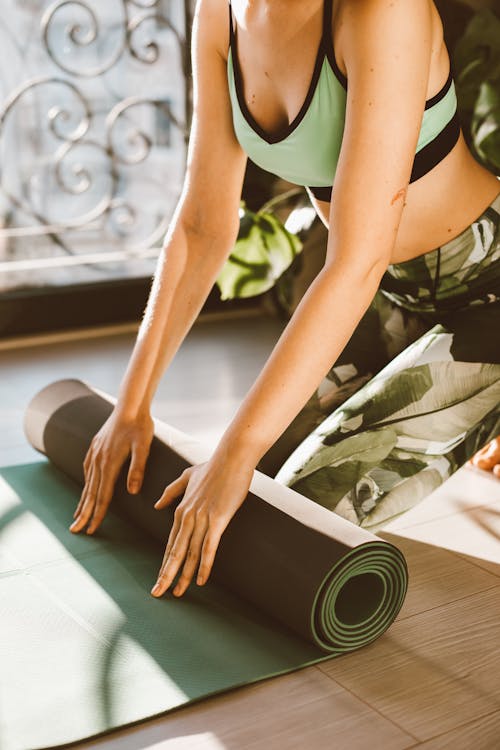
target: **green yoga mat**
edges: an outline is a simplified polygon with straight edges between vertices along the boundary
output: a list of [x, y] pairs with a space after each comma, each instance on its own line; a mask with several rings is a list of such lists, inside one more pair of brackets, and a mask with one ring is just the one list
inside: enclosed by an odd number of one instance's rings
[[83, 486], [83, 459], [91, 439], [112, 410], [114, 398], [79, 380], [60, 380], [37, 393], [26, 410], [24, 426], [27, 437], [44, 458], [34, 463], [0, 468], [0, 747], [4, 750], [53, 747], [95, 736], [163, 713], [206, 696], [306, 666], [362, 647], [387, 631], [402, 606], [407, 587], [407, 567], [402, 553], [393, 545], [357, 527], [257, 471], [249, 494], [223, 534], [209, 583], [200, 588], [194, 582], [180, 599], [168, 593], [158, 600], [149, 595], [161, 562], [175, 506], [159, 512], [152, 507], [166, 484], [179, 475], [185, 466], [208, 458], [208, 448], [175, 428], [157, 421], [141, 494], [133, 496], [126, 491], [127, 460], [119, 476], [109, 512], [95, 536], [74, 535], [68, 529]]

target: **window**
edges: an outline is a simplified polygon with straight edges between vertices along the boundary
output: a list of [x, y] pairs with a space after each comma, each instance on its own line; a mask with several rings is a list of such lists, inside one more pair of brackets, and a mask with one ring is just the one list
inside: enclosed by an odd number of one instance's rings
[[183, 63], [184, 20], [190, 13], [182, 1], [99, 3], [89, 0], [74, 5], [26, 0], [11, 5], [0, 29], [0, 93], [4, 115], [0, 145], [0, 331], [6, 335], [53, 326], [60, 327], [139, 317], [145, 304], [161, 243], [182, 185], [185, 161], [187, 112]]

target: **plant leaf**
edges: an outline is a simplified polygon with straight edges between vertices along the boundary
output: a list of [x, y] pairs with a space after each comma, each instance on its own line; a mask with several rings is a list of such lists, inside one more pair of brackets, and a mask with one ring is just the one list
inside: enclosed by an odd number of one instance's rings
[[221, 293], [222, 299], [246, 298], [259, 295], [269, 290], [289, 267], [302, 249], [302, 242], [299, 237], [288, 231], [276, 216], [267, 212], [252, 212], [243, 207], [240, 219], [240, 229], [235, 247], [220, 272], [216, 281]]

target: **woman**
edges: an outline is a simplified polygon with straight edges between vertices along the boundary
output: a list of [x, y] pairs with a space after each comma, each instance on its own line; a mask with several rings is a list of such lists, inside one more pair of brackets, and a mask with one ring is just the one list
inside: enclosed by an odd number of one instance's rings
[[[174, 595], [182, 595], [196, 573], [200, 586], [208, 579], [221, 535], [247, 495], [254, 468], [281, 464], [272, 451], [299, 425], [287, 447], [297, 448], [276, 476], [303, 491], [312, 475], [311, 496], [321, 502], [321, 487], [328, 493], [347, 480], [340, 462], [319, 462], [316, 472], [306, 471], [325, 447], [325, 430], [317, 444], [317, 421], [309, 421], [309, 408], [322, 382], [339, 380], [332, 373], [380, 300], [411, 320], [439, 325], [429, 338], [425, 326], [391, 351], [410, 352], [414, 365], [393, 370], [394, 378], [425, 373], [424, 357], [446, 360], [446, 388], [431, 379], [425, 383], [421, 404], [429, 397], [463, 421], [466, 407], [474, 405], [474, 415], [449, 450], [471, 451], [478, 438], [494, 437], [492, 419], [485, 433], [479, 414], [496, 415], [495, 381], [500, 381], [500, 362], [493, 326], [500, 321], [499, 253], [500, 183], [469, 152], [458, 124], [453, 83], [440, 18], [431, 0], [236, 0], [198, 0], [193, 29], [194, 113], [184, 188], [164, 243], [146, 310], [113, 413], [95, 436], [84, 461], [85, 483], [71, 531], [93, 533], [104, 518], [120, 468], [131, 453], [127, 484], [130, 494], [139, 491], [153, 433], [150, 405], [158, 381], [196, 318], [237, 237], [239, 204], [247, 154], [266, 168], [307, 187], [319, 215], [329, 229], [326, 262], [306, 292], [260, 374], [221, 439], [209, 461], [191, 467], [167, 486], [155, 507], [162, 508], [181, 495], [153, 594], [160, 597], [181, 571]], [[364, 413], [392, 393], [376, 375], [377, 394], [368, 382], [355, 392], [347, 422], [337, 408], [326, 419], [336, 419], [335, 446], [350, 446], [340, 433], [359, 442]], [[475, 372], [494, 380], [480, 389], [480, 409], [464, 396], [450, 404], [443, 393], [460, 392], [463, 382], [476, 382]], [[428, 455], [440, 426], [439, 418], [431, 426], [425, 413], [418, 415], [420, 456]], [[450, 285], [461, 269], [447, 267], [468, 239], [481, 241], [466, 250], [467, 279]], [[368, 439], [385, 461], [388, 426], [369, 431]], [[423, 265], [436, 271], [428, 285], [414, 274]], [[390, 362], [390, 355], [363, 369], [373, 375]], [[393, 387], [405, 392], [406, 404], [412, 406], [412, 390], [397, 380]], [[405, 466], [401, 448], [393, 444], [390, 460]], [[360, 480], [358, 460], [350, 483]], [[377, 459], [369, 465], [373, 485]], [[353, 450], [344, 450], [352, 469]], [[400, 485], [403, 472], [394, 473]]]

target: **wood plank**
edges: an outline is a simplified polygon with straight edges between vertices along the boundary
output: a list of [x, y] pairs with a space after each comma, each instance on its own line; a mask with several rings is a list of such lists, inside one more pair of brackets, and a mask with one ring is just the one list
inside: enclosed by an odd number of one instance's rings
[[399, 726], [423, 741], [498, 709], [500, 705], [500, 650], [498, 646], [498, 624], [500, 620], [500, 585], [488, 590], [394, 623], [384, 636], [361, 650], [321, 664], [317, 667]]
[[125, 750], [154, 746], [155, 750], [180, 750], [184, 748], [204, 750], [302, 750], [307, 747], [317, 750], [366, 750], [367, 746], [382, 747], [386, 750], [397, 750], [413, 746], [416, 740], [365, 704], [315, 667], [309, 667], [295, 672], [234, 690], [177, 710], [162, 718], [152, 720], [135, 728], [120, 730], [104, 738], [77, 744], [80, 749], [92, 747], [102, 750]]
[[481, 568], [498, 577], [500, 577], [500, 564], [497, 562], [491, 562], [487, 560], [481, 559], [481, 558], [463, 554], [464, 553], [452, 553], [468, 562]]
[[430, 740], [414, 746], [420, 750], [472, 750], [495, 750], [500, 747], [500, 712], [495, 712], [486, 716], [480, 718], [464, 726], [464, 725]]
[[464, 558], [437, 546], [406, 538], [397, 534], [381, 531], [379, 536], [401, 549], [407, 562], [409, 573], [409, 582], [407, 595], [397, 621], [443, 605], [498, 585], [498, 581], [493, 574], [470, 562]]

